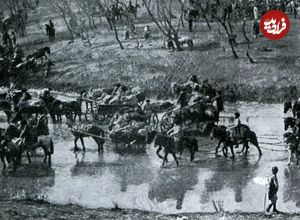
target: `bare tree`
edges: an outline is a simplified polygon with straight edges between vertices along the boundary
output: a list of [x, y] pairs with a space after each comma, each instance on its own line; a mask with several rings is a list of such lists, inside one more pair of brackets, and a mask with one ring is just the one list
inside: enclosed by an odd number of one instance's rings
[[121, 49], [124, 49], [124, 47], [119, 37], [119, 35], [117, 25], [117, 13], [116, 9], [118, 9], [120, 2], [119, 0], [98, 0], [98, 8], [100, 12], [100, 16], [104, 16], [106, 19], [110, 27], [114, 32], [115, 37]]
[[[184, 11], [183, 6], [184, 8], [183, 2], [180, 0], [143, 0], [143, 4], [146, 8], [148, 13], [156, 25], [164, 36], [168, 39], [174, 41], [175, 45], [178, 50], [182, 50], [182, 47], [179, 41], [179, 32], [181, 25]], [[176, 8], [178, 8], [179, 5], [180, 9], [178, 12], [177, 10], [178, 17], [174, 16]]]
[[87, 18], [90, 29], [92, 30], [96, 29], [95, 18], [97, 12], [96, 8], [97, 4], [97, 0], [83, 0], [85, 1], [79, 0], [75, 0], [77, 7], [86, 17]]
[[70, 37], [72, 41], [74, 38], [74, 33], [71, 26], [69, 22], [70, 17], [72, 17], [73, 16], [69, 16], [73, 14], [70, 6], [71, 4], [71, 0], [48, 0], [48, 3], [51, 8], [61, 16], [63, 20], [66, 25], [67, 28], [70, 33]]
[[34, 1], [32, 0], [1, 0], [0, 2], [2, 10], [5, 11], [9, 11], [10, 15], [5, 21], [3, 25], [7, 25], [9, 28], [13, 28], [20, 36], [25, 36], [26, 34], [26, 28], [28, 17], [29, 10], [33, 8], [34, 6]]

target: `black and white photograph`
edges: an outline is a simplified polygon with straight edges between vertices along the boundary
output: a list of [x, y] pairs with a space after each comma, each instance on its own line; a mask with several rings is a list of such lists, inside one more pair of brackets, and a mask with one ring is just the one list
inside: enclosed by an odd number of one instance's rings
[[46, 220], [66, 219], [109, 220], [227, 220], [300, 219], [300, 14], [300, 0], [0, 0], [0, 219], [8, 220], [21, 219]]

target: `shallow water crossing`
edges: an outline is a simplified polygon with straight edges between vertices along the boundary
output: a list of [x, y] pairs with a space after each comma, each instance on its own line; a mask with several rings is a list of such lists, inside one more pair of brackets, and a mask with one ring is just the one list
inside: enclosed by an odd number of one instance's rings
[[190, 164], [188, 153], [184, 155], [180, 161], [181, 166], [177, 167], [171, 157], [166, 167], [161, 168], [161, 161], [155, 154], [154, 146], [147, 146], [147, 153], [138, 155], [121, 155], [114, 152], [112, 143], [106, 142], [104, 155], [98, 155], [96, 145], [92, 139], [86, 139], [87, 153], [79, 152], [76, 156], [73, 152], [74, 140], [66, 125], [50, 125], [52, 135], [55, 142], [55, 152], [52, 159], [52, 168], [48, 169], [46, 165], [41, 164], [42, 158], [36, 157], [33, 164], [28, 165], [25, 156], [23, 160], [24, 166], [15, 173], [9, 171], [1, 172], [0, 177], [1, 188], [0, 193], [0, 198], [42, 198], [52, 203], [63, 204], [76, 204], [86, 207], [94, 208], [99, 207], [113, 207], [115, 203], [122, 208], [132, 208], [166, 213], [187, 212], [215, 212], [216, 208], [226, 211], [263, 211], [265, 191], [265, 179], [270, 173], [271, 167], [275, 165], [279, 167], [279, 172], [278, 176], [280, 184], [278, 206], [279, 210], [290, 212], [300, 211], [300, 190], [298, 186], [300, 181], [300, 175], [299, 168], [294, 165], [287, 167], [288, 152], [282, 151], [272, 151], [267, 148], [285, 150], [284, 146], [279, 144], [282, 138], [283, 128], [283, 105], [244, 104], [226, 105], [226, 116], [238, 111], [242, 114], [242, 123], [249, 125], [252, 130], [256, 132], [262, 147], [263, 155], [259, 160], [258, 152], [255, 147], [250, 146], [250, 154], [246, 157], [237, 154], [236, 159], [217, 157], [208, 151], [213, 151], [217, 143], [212, 141], [208, 138], [199, 138], [199, 147], [202, 151], [197, 153], [195, 161]]

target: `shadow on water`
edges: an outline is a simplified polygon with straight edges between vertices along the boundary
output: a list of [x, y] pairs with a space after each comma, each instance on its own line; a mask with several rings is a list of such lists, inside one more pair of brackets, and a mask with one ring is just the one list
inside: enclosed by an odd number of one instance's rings
[[211, 194], [214, 192], [218, 192], [227, 187], [232, 188], [235, 194], [235, 200], [238, 204], [243, 201], [243, 197], [242, 192], [249, 182], [253, 179], [255, 172], [259, 166], [259, 158], [255, 159], [252, 164], [249, 157], [240, 157], [233, 160], [229, 160], [225, 158], [218, 158], [218, 161], [212, 164], [208, 164], [207, 163], [208, 167], [206, 167], [214, 172], [213, 176], [205, 181], [205, 185], [206, 189], [201, 198], [202, 202], [206, 203], [210, 201]]
[[[101, 176], [103, 173], [104, 169], [101, 168], [110, 167], [119, 167], [123, 166], [122, 164], [117, 162], [111, 163], [105, 162], [103, 159], [103, 154], [98, 154], [98, 152], [97, 151], [98, 156], [98, 160], [96, 161], [91, 162], [89, 161], [85, 161], [86, 157], [86, 153], [77, 153], [75, 156], [76, 164], [72, 167], [70, 169], [72, 178], [73, 177], [82, 175], [95, 176]], [[95, 152], [96, 153], [97, 149]]]
[[180, 167], [182, 168], [170, 169], [164, 169], [159, 171], [155, 179], [150, 185], [150, 189], [148, 193], [148, 198], [152, 200], [156, 200], [158, 202], [163, 202], [169, 199], [173, 199], [176, 200], [176, 209], [178, 210], [182, 209], [184, 197], [187, 191], [192, 190], [194, 186], [198, 183], [198, 169], [193, 167]]
[[283, 193], [284, 196], [283, 197], [285, 202], [291, 201], [295, 202], [295, 206], [299, 208], [300, 208], [300, 193], [299, 188], [300, 178], [299, 167], [295, 166], [289, 166], [291, 167], [287, 167], [284, 171], [284, 177], [286, 181], [286, 182]]
[[149, 167], [150, 162], [148, 157], [144, 155], [142, 156], [135, 155], [135, 156], [124, 157], [120, 157], [116, 162], [117, 163], [123, 164], [125, 166], [114, 166], [109, 168], [110, 172], [116, 177], [121, 187], [121, 192], [126, 192], [128, 188], [128, 186], [132, 185], [136, 186], [140, 185], [144, 183], [147, 183], [152, 181], [155, 175], [156, 170], [153, 170], [150, 165]]
[[[23, 164], [22, 168], [15, 171], [9, 170], [2, 171], [0, 178], [0, 184], [2, 189], [0, 192], [0, 197], [7, 199], [13, 198], [20, 199], [36, 198], [37, 196], [44, 195], [47, 189], [55, 185], [55, 171], [44, 164], [36, 163], [30, 164]], [[21, 198], [25, 196], [25, 194], [27, 198]]]

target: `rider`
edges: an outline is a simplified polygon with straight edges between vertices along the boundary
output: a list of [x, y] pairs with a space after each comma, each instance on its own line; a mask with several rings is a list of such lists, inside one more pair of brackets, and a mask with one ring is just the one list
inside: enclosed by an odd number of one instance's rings
[[188, 100], [189, 102], [188, 97], [187, 89], [185, 87], [180, 93], [177, 101], [177, 105], [180, 105], [180, 108], [184, 108], [184, 107], [188, 106]]
[[192, 75], [188, 80], [187, 83], [191, 85], [193, 89], [194, 87], [194, 90], [196, 86], [199, 86], [199, 82], [197, 76], [196, 75]]
[[235, 116], [233, 124], [228, 127], [228, 129], [230, 133], [230, 137], [233, 142], [239, 138], [240, 136], [240, 126], [241, 128], [240, 114], [241, 113], [238, 112], [234, 113], [234, 115]]
[[36, 138], [37, 137], [33, 135], [32, 130], [28, 122], [26, 122], [28, 121], [24, 119], [21, 121], [20, 128], [21, 132], [20, 137], [23, 141], [26, 147], [29, 146], [31, 146], [37, 142]]

